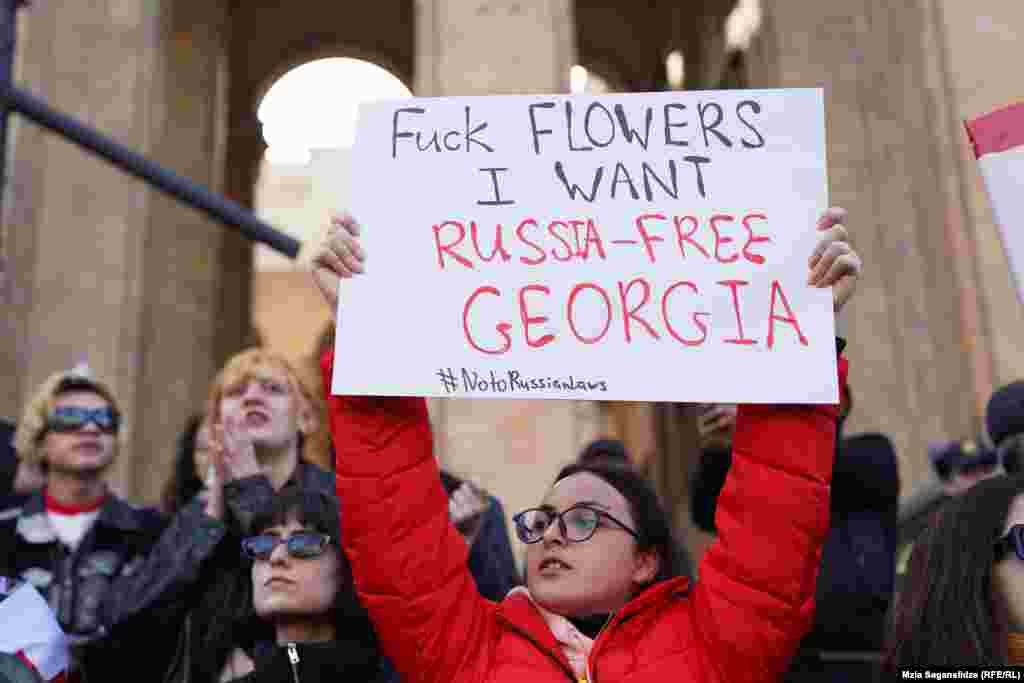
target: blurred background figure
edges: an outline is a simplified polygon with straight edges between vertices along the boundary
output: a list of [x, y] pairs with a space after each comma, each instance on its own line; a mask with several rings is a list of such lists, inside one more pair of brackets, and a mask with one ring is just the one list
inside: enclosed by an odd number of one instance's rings
[[204, 415], [198, 414], [190, 417], [178, 438], [176, 446], [174, 469], [170, 478], [165, 486], [161, 499], [162, 508], [166, 514], [172, 515], [182, 508], [203, 490], [208, 474], [212, 444], [209, 423]]
[[951, 667], [1024, 665], [1024, 482], [1018, 477], [1000, 476], [981, 481], [961, 495], [949, 499], [932, 514], [926, 528], [916, 540], [910, 558], [907, 579], [893, 615], [893, 626], [886, 643], [883, 674], [894, 676], [900, 668], [922, 666]]
[[1021, 465], [1024, 460], [1024, 381], [1018, 381], [1009, 384], [995, 391], [987, 404], [986, 413], [986, 427], [992, 444], [997, 451], [1000, 463], [1007, 474], [1018, 474], [1021, 470]]
[[[891, 440], [882, 434], [868, 433], [842, 438], [837, 443], [831, 488], [830, 529], [823, 551], [816, 589], [815, 624], [803, 641], [784, 680], [788, 683], [800, 683], [825, 680], [838, 683], [867, 680], [876, 673], [884, 638], [886, 616], [895, 595], [900, 483], [896, 453]], [[697, 427], [700, 456], [691, 481], [690, 511], [693, 523], [708, 534], [716, 534], [715, 515], [719, 496], [732, 461], [731, 450], [735, 426], [736, 406], [709, 404], [698, 407]], [[840, 386], [840, 414], [836, 432], [840, 435], [854, 403], [849, 385]]]
[[736, 406], [729, 404], [699, 404], [697, 408], [697, 429], [700, 457], [691, 480], [691, 493], [690, 500], [692, 520], [697, 527], [706, 533], [715, 534], [714, 516], [718, 498], [731, 464], [732, 437], [735, 430]]
[[470, 551], [468, 565], [481, 595], [493, 601], [500, 601], [515, 587], [521, 584], [505, 520], [505, 513], [499, 500], [481, 489], [476, 484], [461, 479], [442, 469], [440, 476], [442, 484], [449, 498], [449, 514], [453, 523], [465, 539]]
[[784, 680], [790, 683], [825, 681], [840, 683], [871, 680], [876, 673], [885, 635], [886, 619], [895, 595], [900, 482], [895, 448], [887, 437], [876, 432], [846, 437], [840, 444], [833, 470], [830, 512], [830, 529], [822, 554], [822, 561], [816, 587], [816, 608], [814, 626], [802, 642], [799, 652]]
[[940, 442], [929, 446], [928, 453], [929, 460], [946, 496], [959, 496], [981, 481], [1003, 474], [997, 451], [986, 447], [978, 441], [971, 439]]
[[605, 438], [601, 438], [593, 441], [586, 445], [576, 460], [581, 464], [589, 464], [595, 462], [609, 462], [630, 467], [631, 461], [625, 445], [621, 440]]
[[0, 500], [11, 495], [25, 495], [41, 489], [45, 483], [45, 475], [42, 468], [38, 463], [19, 460], [13, 442], [16, 429], [15, 422], [0, 417]]

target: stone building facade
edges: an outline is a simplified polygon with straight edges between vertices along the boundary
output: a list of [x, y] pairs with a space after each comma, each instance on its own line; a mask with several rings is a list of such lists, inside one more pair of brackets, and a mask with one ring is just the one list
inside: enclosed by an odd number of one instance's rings
[[[1024, 3], [976, 5], [955, 0], [877, 0], [761, 1], [759, 29], [744, 51], [729, 45], [724, 30], [735, 0], [378, 0], [372, 3], [211, 0], [99, 0], [34, 3], [20, 14], [16, 79], [48, 101], [202, 184], [250, 206], [263, 144], [254, 109], [273, 80], [298, 64], [323, 56], [354, 56], [382, 65], [424, 96], [567, 92], [570, 66], [589, 64], [626, 92], [666, 89], [665, 55], [677, 49], [685, 56], [686, 88], [819, 86], [825, 87], [831, 203], [849, 208], [855, 240], [868, 266], [848, 323], [856, 405], [849, 429], [885, 431], [898, 445], [905, 491], [928, 476], [924, 449], [930, 440], [977, 434], [985, 401], [993, 388], [1024, 372], [1024, 318], [960, 122], [1022, 96], [1014, 71], [1024, 26]], [[128, 412], [127, 445], [114, 477], [125, 492], [152, 502], [169, 470], [173, 441], [187, 414], [200, 406], [211, 377], [227, 356], [253, 341], [252, 313], [291, 285], [254, 285], [251, 248], [245, 240], [23, 120], [13, 125], [0, 247], [9, 272], [2, 298], [5, 323], [0, 341], [0, 414], [16, 415], [27, 392], [50, 372], [84, 358], [112, 380]], [[625, 438], [685, 519], [685, 495], [693, 442], [692, 415], [681, 405], [447, 401], [433, 405], [440, 455], [454, 470], [476, 478], [504, 498], [510, 511], [535, 501], [555, 472], [588, 439], [608, 432]], [[318, 305], [291, 287], [298, 308]]]

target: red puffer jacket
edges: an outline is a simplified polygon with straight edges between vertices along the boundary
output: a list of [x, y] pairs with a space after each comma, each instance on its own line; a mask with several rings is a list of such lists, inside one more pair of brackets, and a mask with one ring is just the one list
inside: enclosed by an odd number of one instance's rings
[[[685, 579], [669, 580], [648, 588], [614, 616], [595, 642], [587, 664], [594, 683], [713, 681], [776, 681], [812, 623], [815, 580], [829, 520], [829, 485], [834, 452], [836, 409], [832, 406], [743, 406], [738, 415], [732, 465], [717, 508], [718, 541], [708, 550], [700, 566], [700, 579], [692, 588]], [[522, 593], [495, 604], [481, 597], [467, 568], [467, 546], [449, 521], [447, 501], [438, 480], [425, 401], [411, 398], [351, 398], [332, 396], [329, 401], [330, 424], [337, 456], [337, 482], [344, 549], [350, 559], [359, 595], [370, 612], [382, 644], [407, 683], [563, 683], [577, 680], [545, 620]], [[332, 355], [322, 361], [325, 384], [330, 385]]]

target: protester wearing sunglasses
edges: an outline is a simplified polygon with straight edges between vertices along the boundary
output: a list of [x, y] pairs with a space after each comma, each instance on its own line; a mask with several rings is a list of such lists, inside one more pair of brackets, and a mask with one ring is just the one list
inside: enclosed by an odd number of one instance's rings
[[[421, 683], [491, 683], [577, 681], [689, 681], [765, 683], [777, 680], [812, 622], [815, 578], [828, 525], [829, 491], [838, 410], [833, 406], [742, 406], [737, 417], [733, 463], [718, 506], [719, 540], [705, 553], [696, 583], [685, 578], [669, 516], [649, 482], [633, 468], [602, 462], [572, 464], [563, 469], [536, 507], [517, 516], [517, 533], [526, 543], [527, 585], [513, 590], [499, 604], [482, 598], [466, 568], [466, 546], [449, 520], [447, 501], [436, 483], [438, 476], [428, 412], [423, 398], [330, 396], [329, 411], [346, 552], [352, 563], [356, 586], [399, 673]], [[852, 296], [861, 262], [848, 243], [843, 210], [830, 210], [818, 220], [819, 244], [808, 257], [808, 285], [830, 289], [836, 311]], [[337, 217], [314, 259], [314, 277], [333, 313], [337, 303], [337, 278], [362, 276], [367, 250], [358, 237], [363, 229], [351, 217]], [[334, 366], [362, 362], [342, 347], [322, 359], [324, 386], [329, 387]], [[845, 376], [845, 360], [837, 358], [839, 381]], [[386, 233], [390, 225], [368, 227]]]
[[[219, 537], [217, 531], [203, 535], [196, 549], [186, 554], [169, 545], [162, 554], [154, 549], [168, 522], [154, 509], [137, 507], [113, 494], [105, 478], [118, 455], [122, 420], [113, 391], [84, 365], [49, 377], [38, 389], [25, 408], [14, 438], [18, 459], [38, 466], [46, 473], [45, 489], [17, 501], [12, 508], [0, 511], [0, 575], [26, 580], [42, 593], [54, 611], [57, 621], [75, 643], [73, 673], [97, 680], [114, 679], [121, 668], [121, 645], [110, 635], [124, 616], [123, 604], [142, 604], [164, 587], [173, 594], [175, 581], [155, 582], [145, 563], [174, 570], [177, 577], [194, 574]], [[163, 638], [146, 644], [151, 654], [158, 655]]]
[[274, 631], [269, 640], [275, 643], [273, 647], [253, 648], [251, 670], [229, 680], [246, 683], [341, 681], [382, 681], [391, 674], [380, 653], [374, 632], [368, 617], [356, 598], [349, 565], [340, 547], [337, 502], [332, 496], [291, 488], [277, 498], [271, 510], [254, 521], [253, 534], [241, 541], [242, 553], [251, 562], [252, 604], [256, 617]]
[[941, 505], [916, 541], [910, 557], [904, 587], [897, 600], [882, 673], [897, 676], [900, 668], [925, 666], [972, 667], [1024, 666], [1024, 477], [999, 476], [982, 481]]

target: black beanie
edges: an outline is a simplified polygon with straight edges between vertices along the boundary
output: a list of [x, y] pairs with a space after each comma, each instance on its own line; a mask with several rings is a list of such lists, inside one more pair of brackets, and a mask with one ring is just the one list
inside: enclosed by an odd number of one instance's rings
[[1024, 431], [1024, 381], [1016, 381], [1001, 388], [994, 392], [988, 403], [986, 411], [986, 424], [989, 435], [994, 445], [998, 446], [1007, 437]]

